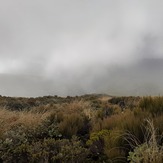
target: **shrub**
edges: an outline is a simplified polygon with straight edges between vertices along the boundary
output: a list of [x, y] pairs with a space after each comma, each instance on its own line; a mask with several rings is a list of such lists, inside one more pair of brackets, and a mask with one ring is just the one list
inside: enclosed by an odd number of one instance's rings
[[107, 160], [107, 158], [105, 154], [104, 153], [104, 149], [106, 137], [110, 134], [108, 130], [102, 130], [98, 132], [94, 132], [90, 134], [90, 137], [88, 141], [87, 142], [88, 147], [89, 145], [90, 153], [90, 157], [94, 160], [102, 161]]
[[81, 163], [85, 161], [87, 157], [88, 153], [88, 150], [82, 146], [82, 145], [79, 139], [75, 136], [74, 135], [70, 141], [65, 139], [61, 140], [58, 140], [59, 146], [59, 151], [56, 155], [52, 157], [52, 160], [58, 162], [62, 162], [73, 163], [71, 162], [77, 163]]
[[28, 147], [29, 145], [27, 140], [27, 136], [22, 127], [23, 126], [21, 126], [13, 128], [13, 130], [9, 130], [9, 131], [5, 133], [5, 138], [0, 140], [0, 158], [5, 162], [15, 162], [13, 163], [29, 162], [28, 157]]
[[63, 136], [67, 138], [71, 138], [73, 135], [77, 135], [79, 131], [83, 128], [84, 124], [84, 118], [80, 115], [75, 113], [73, 114], [72, 114], [65, 116], [62, 122], [60, 122], [59, 126], [58, 124], [59, 130], [62, 134]]

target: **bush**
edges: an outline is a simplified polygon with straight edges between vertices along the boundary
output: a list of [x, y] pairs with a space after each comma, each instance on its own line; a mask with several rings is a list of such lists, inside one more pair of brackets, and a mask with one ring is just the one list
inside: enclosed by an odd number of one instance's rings
[[0, 140], [0, 158], [5, 162], [11, 162], [18, 163], [25, 162], [29, 162], [28, 157], [28, 146], [29, 146], [26, 133], [24, 133], [24, 131], [21, 126], [18, 127], [13, 128], [13, 130], [9, 130], [9, 131], [5, 133], [5, 138]]
[[64, 117], [63, 121], [58, 125], [59, 129], [59, 130], [65, 138], [70, 138], [74, 135], [77, 135], [79, 132], [84, 126], [84, 119], [81, 115], [74, 113], [69, 115], [68, 115]]
[[108, 130], [102, 130], [98, 132], [94, 132], [90, 134], [90, 137], [88, 141], [87, 142], [88, 147], [89, 145], [90, 153], [90, 157], [93, 159], [91, 160], [102, 161], [107, 160], [107, 158], [105, 154], [104, 153], [104, 149], [106, 137], [110, 134]]
[[60, 163], [65, 162], [70, 163], [68, 162], [81, 163], [85, 161], [83, 160], [86, 160], [88, 154], [88, 150], [87, 149], [83, 147], [81, 143], [77, 137], [73, 137], [71, 140], [65, 139], [60, 140], [56, 140], [52, 138], [45, 139], [35, 142], [30, 143], [28, 142], [24, 142], [14, 143], [16, 142], [11, 140], [13, 139], [6, 139], [5, 141], [1, 142], [0, 143], [0, 157], [3, 161], [3, 162], [24, 163], [29, 163], [27, 162], [35, 163], [39, 162], [42, 163], [47, 162], [51, 163], [55, 162]]
[[60, 146], [58, 154], [52, 157], [52, 160], [58, 162], [76, 163], [80, 163], [85, 162], [86, 159], [88, 154], [88, 150], [82, 146], [81, 141], [80, 143], [79, 139], [75, 136], [74, 135], [70, 141], [65, 139], [61, 140], [58, 140], [59, 146]]

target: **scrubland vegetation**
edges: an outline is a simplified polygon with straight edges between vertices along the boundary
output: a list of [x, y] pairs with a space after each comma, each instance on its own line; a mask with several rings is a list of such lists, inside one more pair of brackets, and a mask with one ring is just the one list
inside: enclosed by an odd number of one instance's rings
[[63, 98], [56, 96], [49, 96], [34, 98], [22, 98], [0, 97], [0, 162], [7, 163], [81, 163], [92, 162], [121, 163], [125, 162], [136, 163], [163, 163], [163, 97], [113, 97], [105, 95], [86, 95], [84, 96], [80, 96]]

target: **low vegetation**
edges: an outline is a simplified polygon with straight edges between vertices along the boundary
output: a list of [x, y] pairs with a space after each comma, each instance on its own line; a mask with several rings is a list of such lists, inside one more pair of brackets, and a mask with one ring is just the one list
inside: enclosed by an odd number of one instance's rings
[[0, 162], [5, 163], [78, 163], [97, 162], [106, 163], [121, 163], [125, 162], [136, 163], [159, 163], [163, 162], [163, 97], [113, 97], [106, 95], [100, 95], [92, 94], [88, 95], [62, 98], [57, 96], [49, 96], [34, 98], [16, 98], [0, 96]]

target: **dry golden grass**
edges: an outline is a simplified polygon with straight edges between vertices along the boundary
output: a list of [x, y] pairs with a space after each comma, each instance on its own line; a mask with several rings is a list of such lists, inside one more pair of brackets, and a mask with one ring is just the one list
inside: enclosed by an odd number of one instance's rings
[[51, 114], [51, 112], [39, 113], [33, 113], [30, 111], [20, 111], [22, 112], [16, 111], [10, 111], [6, 109], [2, 108], [0, 110], [0, 122], [1, 126], [0, 129], [0, 133], [2, 133], [8, 130], [14, 126], [20, 124], [22, 124], [27, 127], [36, 127], [38, 125]]
[[0, 108], [0, 123], [1, 125], [0, 130], [0, 134], [10, 129], [16, 125], [21, 124], [28, 128], [32, 128], [36, 127], [41, 124], [41, 122], [47, 118], [49, 116], [53, 114], [59, 115], [59, 113], [66, 115], [76, 114], [77, 113], [82, 114], [82, 113], [88, 117], [91, 117], [93, 112], [90, 108], [91, 108], [90, 104], [91, 103], [80, 100], [80, 101], [75, 100], [77, 101], [72, 101], [71, 103], [67, 103], [52, 105], [48, 105], [36, 107], [29, 111], [11, 111], [4, 108]]
[[69, 113], [69, 114], [74, 113], [80, 113], [85, 109], [90, 108], [90, 103], [82, 100], [74, 100], [76, 101], [72, 101], [71, 103], [68, 103], [60, 105], [60, 110], [62, 110]]
[[[98, 131], [102, 129], [107, 129], [109, 130], [117, 127], [119, 128], [123, 128], [123, 126], [125, 122], [128, 123], [128, 122], [130, 123], [134, 121], [135, 119], [134, 120], [134, 115], [132, 111], [128, 110], [124, 111], [124, 112], [119, 114], [115, 114], [109, 117], [105, 118], [102, 121], [101, 119], [101, 123], [95, 119], [94, 121], [96, 122], [93, 122], [98, 124], [96, 125], [92, 125], [94, 126], [93, 131]], [[100, 127], [97, 126], [101, 125], [100, 126]]]

